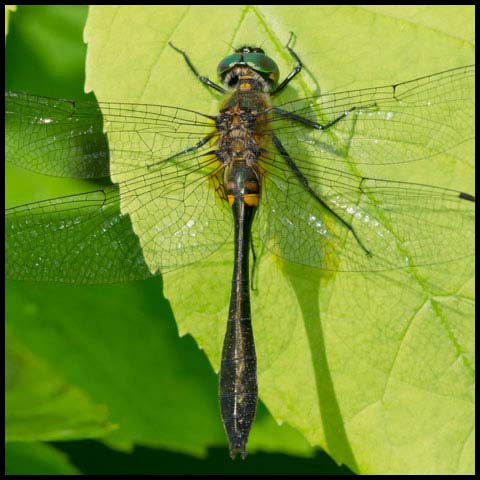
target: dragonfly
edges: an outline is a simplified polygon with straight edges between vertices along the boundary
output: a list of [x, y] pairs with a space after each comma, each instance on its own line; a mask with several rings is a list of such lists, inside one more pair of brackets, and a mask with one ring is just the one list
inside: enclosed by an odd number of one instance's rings
[[87, 102], [42, 97], [20, 92], [5, 92], [6, 160], [24, 168], [49, 175], [82, 178], [111, 178], [113, 184], [86, 193], [54, 198], [9, 208], [6, 212], [6, 277], [21, 280], [86, 284], [123, 282], [144, 279], [192, 264], [233, 243], [233, 270], [229, 311], [221, 361], [219, 388], [221, 414], [233, 459], [239, 453], [245, 459], [248, 436], [255, 417], [258, 394], [255, 347], [250, 302], [251, 272], [256, 266], [255, 239], [268, 251], [284, 260], [327, 271], [373, 272], [450, 262], [473, 254], [474, 214], [475, 197], [470, 193], [432, 185], [407, 182], [370, 174], [393, 164], [425, 162], [473, 138], [475, 65], [460, 67], [385, 86], [318, 95], [277, 104], [273, 101], [301, 72], [304, 64], [291, 45], [292, 35], [285, 47], [296, 65], [281, 82], [277, 64], [261, 48], [247, 45], [237, 48], [217, 65], [221, 85], [200, 74], [187, 52], [170, 43], [193, 75], [205, 86], [223, 97], [218, 113], [204, 113], [177, 106], [123, 103]]

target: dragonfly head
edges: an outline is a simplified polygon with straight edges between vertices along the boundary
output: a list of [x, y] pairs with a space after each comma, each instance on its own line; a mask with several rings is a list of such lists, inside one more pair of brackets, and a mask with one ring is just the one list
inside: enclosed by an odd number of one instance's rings
[[234, 53], [222, 59], [217, 68], [217, 72], [223, 84], [227, 87], [231, 87], [235, 86], [238, 80], [238, 76], [234, 73], [246, 67], [254, 71], [261, 76], [270, 88], [277, 84], [279, 76], [279, 70], [277, 65], [271, 58], [267, 56], [261, 48], [249, 46], [243, 46], [236, 49]]

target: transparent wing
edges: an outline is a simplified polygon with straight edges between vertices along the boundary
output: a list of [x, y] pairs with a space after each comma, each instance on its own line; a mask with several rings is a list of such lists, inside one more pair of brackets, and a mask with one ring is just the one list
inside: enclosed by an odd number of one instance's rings
[[[108, 177], [110, 173], [109, 164], [112, 150], [119, 149], [126, 155], [130, 154], [134, 157], [138, 152], [134, 146], [153, 138], [153, 148], [150, 152], [151, 163], [170, 156], [192, 145], [210, 133], [214, 125], [211, 119], [198, 113], [183, 109], [156, 105], [85, 102], [50, 98], [15, 92], [5, 92], [5, 113], [6, 157], [8, 161], [28, 170], [55, 176], [83, 178], [97, 178]], [[118, 145], [110, 145], [103, 130], [117, 132]], [[145, 157], [143, 145], [141, 149]]]
[[75, 283], [98, 283], [119, 282], [151, 277], [151, 275], [144, 261], [138, 238], [134, 233], [129, 218], [120, 214], [118, 192], [118, 187], [109, 187], [105, 189], [83, 194], [57, 198], [15, 207], [7, 210], [5, 220], [5, 261], [6, 277], [18, 280]]
[[100, 177], [110, 172], [112, 178], [118, 185], [89, 193], [39, 202], [6, 210], [6, 267], [8, 277], [27, 280], [84, 283], [117, 282], [145, 278], [155, 273], [168, 271], [196, 261], [210, 254], [222, 245], [231, 234], [232, 222], [228, 206], [222, 201], [216, 174], [218, 163], [210, 153], [214, 137], [203, 145], [186, 152], [212, 131], [212, 121], [198, 113], [180, 109], [152, 105], [100, 104], [51, 99], [23, 94], [6, 93], [6, 112], [7, 160], [39, 172], [65, 176]]
[[274, 253], [290, 261], [328, 270], [369, 271], [438, 263], [473, 254], [474, 198], [456, 191], [424, 185], [405, 183], [358, 176], [350, 168], [361, 164], [378, 165], [415, 161], [431, 157], [474, 137], [474, 65], [432, 75], [392, 86], [332, 94], [289, 102], [278, 107], [286, 112], [326, 125], [341, 118], [329, 128], [320, 131], [293, 118], [273, 112], [272, 130], [307, 181], [314, 195], [310, 194], [273, 144], [265, 153], [262, 162], [265, 172], [262, 200], [257, 219], [260, 237]]
[[266, 172], [257, 221], [258, 234], [269, 250], [289, 261], [331, 271], [371, 271], [405, 267], [411, 265], [428, 265], [444, 262], [474, 254], [474, 197], [451, 190], [423, 185], [359, 177], [327, 167], [304, 168], [303, 172], [312, 190], [321, 198], [321, 202], [308, 192], [280, 155], [270, 152], [261, 163]]
[[289, 102], [276, 106], [282, 110], [326, 126], [349, 111], [341, 120], [325, 130], [317, 130], [275, 113], [271, 127], [284, 144], [285, 148], [293, 157], [301, 159], [306, 153], [320, 165], [344, 168], [344, 158], [349, 157], [358, 165], [380, 165], [411, 162], [432, 157], [474, 137], [474, 95], [475, 65], [442, 72], [395, 85], [329, 94]]
[[[6, 273], [9, 278], [24, 280], [75, 283], [112, 283], [146, 278], [157, 273], [169, 271], [196, 261], [212, 253], [227, 241], [231, 234], [232, 222], [228, 205], [221, 201], [211, 184], [214, 161], [203, 156], [197, 159], [196, 168], [191, 168], [194, 158], [190, 157], [174, 164], [166, 162], [150, 172], [123, 182], [121, 201], [118, 186], [112, 186], [89, 193], [57, 198], [12, 208], [6, 211]], [[130, 217], [141, 216], [143, 221], [132, 227]], [[125, 204], [131, 215], [120, 212], [120, 202]]]
[[42, 97], [16, 92], [5, 92], [5, 154], [8, 161], [28, 170], [49, 175], [65, 177], [90, 178], [109, 177], [109, 152], [107, 139], [103, 131], [103, 120], [101, 112], [95, 102], [80, 103], [72, 101]]

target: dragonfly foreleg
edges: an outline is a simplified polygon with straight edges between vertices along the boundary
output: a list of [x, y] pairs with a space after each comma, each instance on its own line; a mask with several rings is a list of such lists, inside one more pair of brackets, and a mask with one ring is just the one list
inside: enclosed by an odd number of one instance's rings
[[200, 75], [190, 60], [186, 52], [173, 45], [170, 41], [169, 44], [172, 48], [183, 56], [189, 68], [197, 78], [199, 80], [206, 85], [216, 90], [221, 93], [225, 94], [226, 90], [212, 81], [206, 77], [202, 75]]
[[273, 91], [269, 92], [270, 95], [274, 95], [278, 93], [284, 89], [288, 84], [303, 68], [303, 64], [297, 53], [290, 47], [290, 43], [294, 35], [293, 32], [290, 32], [290, 36], [288, 41], [285, 47], [297, 62], [297, 64], [287, 76]]

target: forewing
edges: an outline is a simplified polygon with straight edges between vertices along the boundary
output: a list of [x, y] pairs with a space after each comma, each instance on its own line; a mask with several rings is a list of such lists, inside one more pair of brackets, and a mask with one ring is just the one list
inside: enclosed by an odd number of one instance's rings
[[96, 102], [81, 102], [43, 97], [17, 92], [5, 92], [5, 152], [7, 161], [30, 171], [54, 176], [84, 178], [100, 178], [109, 176], [109, 152], [107, 139], [103, 131], [103, 123], [102, 114]]
[[425, 159], [446, 151], [474, 137], [474, 91], [475, 65], [446, 71], [395, 85], [329, 94], [289, 102], [277, 107], [283, 110], [298, 115], [325, 126], [337, 119], [342, 119], [325, 130], [313, 129], [277, 114], [271, 123], [273, 129], [291, 155], [302, 161], [306, 153], [319, 164], [345, 170], [345, 158], [349, 157], [357, 165], [379, 165], [404, 163]]
[[[143, 142], [151, 142], [150, 156], [159, 159], [168, 157], [196, 143], [211, 132], [213, 123], [211, 118], [195, 112], [178, 108], [156, 105], [120, 103], [102, 103], [51, 98], [10, 91], [5, 93], [5, 115], [6, 157], [9, 162], [31, 171], [54, 176], [80, 178], [101, 178], [110, 176], [110, 158], [113, 148], [121, 150], [124, 157], [138, 156], [140, 151], [144, 152]], [[116, 131], [118, 144], [114, 146], [110, 145], [104, 131]], [[130, 162], [126, 165], [134, 170], [140, 166]], [[131, 177], [137, 175], [133, 171]], [[155, 138], [152, 144], [150, 138]]]

